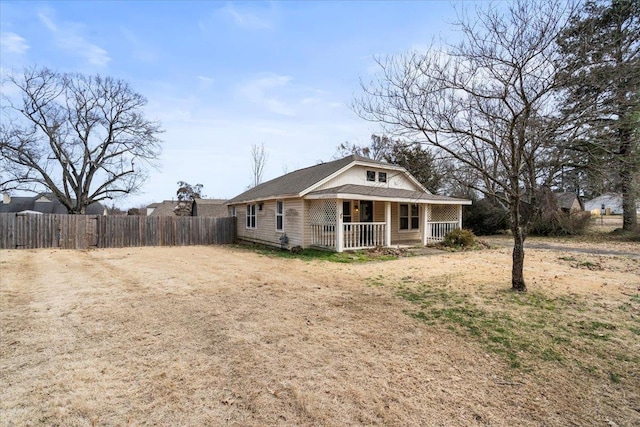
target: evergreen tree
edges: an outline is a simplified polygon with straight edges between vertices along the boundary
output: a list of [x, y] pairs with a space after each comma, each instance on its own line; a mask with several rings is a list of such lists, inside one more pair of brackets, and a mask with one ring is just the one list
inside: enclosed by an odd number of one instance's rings
[[586, 170], [590, 178], [586, 181], [602, 190], [613, 190], [623, 194], [623, 228], [629, 230], [637, 227], [636, 204], [638, 175], [640, 168], [640, 144], [638, 134], [640, 107], [640, 0], [589, 0], [584, 5], [582, 12], [574, 17], [567, 28], [559, 35], [558, 42], [562, 57], [559, 67], [558, 81], [566, 93], [565, 111], [572, 120], [575, 137], [569, 143], [573, 166]]

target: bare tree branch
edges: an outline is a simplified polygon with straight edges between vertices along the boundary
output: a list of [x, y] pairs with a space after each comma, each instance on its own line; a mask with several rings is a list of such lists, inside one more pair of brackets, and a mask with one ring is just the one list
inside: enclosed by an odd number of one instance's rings
[[549, 184], [559, 168], [555, 150], [549, 141], [554, 141], [563, 129], [560, 118], [557, 114], [555, 68], [558, 52], [555, 40], [571, 12], [571, 5], [557, 0], [534, 1], [518, 0], [499, 7], [490, 4], [472, 16], [461, 12], [457, 26], [463, 39], [457, 44], [441, 46], [434, 44], [425, 52], [415, 52], [377, 60], [380, 68], [378, 79], [362, 85], [364, 94], [354, 102], [354, 109], [362, 118], [382, 123], [389, 132], [433, 147], [453, 159], [459, 169], [470, 169], [480, 181], [470, 185], [494, 199], [500, 200], [509, 210], [514, 241], [512, 289], [522, 291], [526, 290], [523, 274], [524, 252], [523, 246], [531, 221], [530, 210], [536, 207], [536, 197], [542, 187]]
[[253, 177], [252, 183], [252, 187], [259, 185], [262, 181], [264, 170], [268, 156], [263, 143], [261, 145], [253, 144], [251, 148], [251, 162]]
[[0, 128], [0, 163], [2, 167], [0, 183], [3, 189], [15, 189], [31, 191], [50, 190], [71, 213], [84, 213], [87, 206], [91, 203], [138, 191], [146, 176], [143, 165], [153, 166], [160, 153], [160, 125], [145, 118], [142, 111], [147, 99], [132, 90], [126, 82], [108, 77], [58, 73], [45, 68], [29, 68], [20, 75], [11, 75], [4, 84], [13, 86], [20, 93], [17, 98], [2, 95], [6, 105], [1, 112], [5, 118]]

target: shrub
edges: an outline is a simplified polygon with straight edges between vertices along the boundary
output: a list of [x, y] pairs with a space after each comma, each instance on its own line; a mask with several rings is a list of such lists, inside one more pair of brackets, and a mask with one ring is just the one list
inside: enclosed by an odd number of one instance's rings
[[534, 219], [529, 234], [543, 236], [553, 236], [576, 235], [584, 233], [589, 225], [591, 217], [590, 212], [578, 212], [572, 211], [570, 212], [557, 211], [540, 215]]
[[502, 208], [493, 204], [487, 199], [473, 200], [473, 204], [464, 207], [464, 226], [468, 229], [472, 230], [475, 235], [486, 235], [497, 234], [509, 228], [508, 223], [508, 213]]
[[443, 245], [449, 247], [458, 247], [467, 248], [475, 246], [476, 242], [476, 237], [472, 231], [467, 229], [456, 229], [446, 234], [444, 240]]

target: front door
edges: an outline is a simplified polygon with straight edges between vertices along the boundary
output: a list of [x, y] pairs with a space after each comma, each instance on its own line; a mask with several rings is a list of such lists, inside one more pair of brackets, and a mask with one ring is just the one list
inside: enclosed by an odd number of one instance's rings
[[[373, 222], [373, 201], [360, 201], [360, 223], [369, 223]], [[370, 246], [372, 239], [372, 226], [366, 225], [359, 225], [360, 239], [360, 246]]]
[[360, 201], [360, 222], [373, 222], [373, 201]]

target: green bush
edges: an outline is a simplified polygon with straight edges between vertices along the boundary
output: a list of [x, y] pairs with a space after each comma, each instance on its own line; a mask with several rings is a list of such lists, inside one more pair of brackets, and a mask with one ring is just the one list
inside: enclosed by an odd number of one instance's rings
[[497, 234], [509, 228], [508, 217], [508, 213], [502, 208], [485, 199], [480, 200], [473, 200], [473, 205], [464, 206], [464, 211], [463, 216], [465, 228], [472, 230], [475, 235], [488, 235]]
[[467, 229], [456, 229], [446, 234], [444, 240], [443, 245], [449, 247], [463, 248], [467, 248], [472, 247], [476, 245], [476, 237], [472, 231]]

